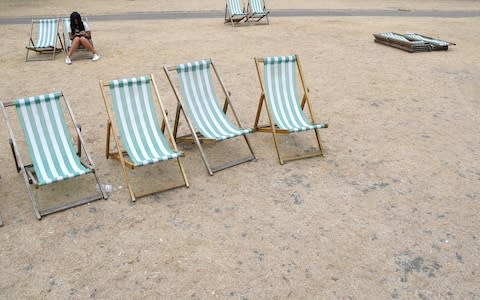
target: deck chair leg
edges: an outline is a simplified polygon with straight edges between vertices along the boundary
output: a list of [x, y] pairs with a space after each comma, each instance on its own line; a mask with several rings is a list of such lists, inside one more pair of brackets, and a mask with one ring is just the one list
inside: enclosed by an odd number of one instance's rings
[[178, 129], [180, 115], [181, 105], [180, 103], [177, 103], [176, 113], [174, 122], [173, 135], [173, 136], [176, 141], [177, 137]]
[[226, 114], [228, 107], [228, 102], [229, 104], [228, 100], [228, 96], [227, 98], [226, 96], [223, 108], [223, 113]]
[[301, 105], [301, 109], [303, 110], [306, 102], [307, 100], [306, 94], [305, 94], [302, 99]]
[[[212, 169], [209, 164], [202, 146], [195, 129], [191, 123], [189, 121], [186, 115], [185, 116], [185, 112], [182, 108], [182, 111], [184, 115], [184, 117], [187, 122], [189, 129], [190, 127], [192, 137], [193, 137], [195, 143], [199, 149], [202, 158], [210, 176], [213, 176], [213, 172]], [[181, 110], [180, 109], [181, 103], [177, 104], [177, 110]], [[178, 127], [178, 118], [176, 118], [176, 127]], [[175, 136], [176, 132], [175, 131], [174, 136], [176, 138]]]
[[274, 131], [273, 126], [272, 129], [272, 133], [273, 139], [275, 146], [277, 154], [279, 161], [279, 162], [282, 166], [284, 164], [284, 160], [282, 159], [280, 151], [279, 146], [277, 139], [276, 134]]
[[108, 121], [107, 124], [106, 141], [106, 150], [105, 154], [107, 160], [108, 159], [110, 158], [110, 136], [112, 128], [112, 126], [111, 122]]
[[271, 128], [273, 139], [275, 146], [279, 162], [282, 166], [284, 164], [284, 160], [282, 158], [281, 153], [277, 139], [277, 135], [274, 122], [268, 104], [266, 104], [266, 108]]
[[119, 154], [119, 156], [123, 171], [125, 180], [132, 202], [135, 202], [136, 200], [135, 194], [129, 180], [128, 171], [124, 160], [123, 155], [120, 151]]
[[[279, 144], [278, 144], [276, 135], [275, 126], [271, 117], [269, 110], [268, 105], [266, 105], [267, 112], [273, 139], [277, 154], [280, 164], [283, 165], [284, 163], [280, 153]], [[255, 131], [258, 130], [258, 125], [262, 108], [263, 107], [263, 103], [265, 100], [265, 96], [262, 92], [262, 94], [260, 97], [259, 103], [258, 105], [257, 112], [254, 125], [253, 128]]]
[[319, 148], [320, 156], [324, 157], [323, 150], [322, 146], [321, 145], [320, 135], [319, 134], [318, 129], [314, 129], [316, 138]]
[[196, 133], [192, 130], [192, 134], [194, 138], [196, 144], [199, 149], [202, 159], [204, 162], [210, 176], [213, 176], [213, 172], [210, 166], [206, 157], [206, 155]]
[[23, 169], [23, 174], [25, 181], [26, 186], [29, 197], [32, 203], [32, 206], [34, 210], [36, 216], [39, 221], [42, 217], [38, 208], [37, 202], [32, 190], [29, 184], [25, 169], [24, 171]]
[[256, 131], [258, 129], [258, 125], [262, 108], [263, 104], [263, 102], [265, 99], [265, 97], [263, 93], [262, 94], [260, 97], [258, 106], [255, 121], [253, 126], [253, 130]]
[[177, 162], [179, 166], [180, 170], [181, 173], [186, 187], [188, 188], [189, 187], [189, 183], [187, 178], [186, 175], [184, 168], [183, 163], [180, 158], [177, 158]]
[[22, 160], [19, 152], [17, 148], [12, 128], [3, 102], [0, 102], [0, 106], [2, 110], [3, 116], [6, 123], [7, 127], [10, 137], [11, 146], [15, 161], [17, 167], [17, 171], [21, 172], [26, 186], [27, 192], [32, 204], [36, 217], [40, 220], [41, 218], [36, 201], [30, 186], [30, 182]]
[[256, 156], [251, 145], [249, 140], [247, 136], [245, 135], [244, 134], [244, 138], [246, 142], [250, 152], [251, 152], [252, 155], [254, 160], [256, 160]]

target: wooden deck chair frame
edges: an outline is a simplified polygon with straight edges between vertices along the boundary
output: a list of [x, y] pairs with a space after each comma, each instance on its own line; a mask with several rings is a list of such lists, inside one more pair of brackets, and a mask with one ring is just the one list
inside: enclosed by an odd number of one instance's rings
[[[132, 202], [135, 202], [137, 198], [146, 196], [169, 190], [180, 187], [189, 187], [189, 183], [181, 159], [182, 154], [176, 158], [181, 174], [183, 178], [183, 183], [167, 187], [162, 189], [140, 193], [135, 193], [129, 178], [128, 169], [132, 170], [136, 167], [132, 161], [128, 159], [128, 152], [124, 149], [126, 149], [119, 139], [120, 135], [119, 127], [116, 124], [113, 112], [107, 100], [108, 97], [106, 91], [109, 85], [109, 81], [100, 81], [100, 87], [104, 101], [108, 117], [106, 139], [106, 150], [105, 154], [107, 159], [111, 158], [120, 162], [122, 167], [125, 181], [127, 185]], [[151, 80], [154, 93], [152, 93], [157, 100], [163, 120], [161, 126], [163, 132], [166, 128], [167, 134], [165, 137], [170, 143], [172, 148], [175, 152], [179, 152], [168, 121], [167, 113], [159, 95], [158, 89], [152, 73], [149, 77]], [[116, 151], [113, 151], [110, 147], [111, 135], [116, 146]], [[153, 98], [151, 102], [155, 102]]]
[[[67, 56], [70, 49], [71, 45], [70, 35], [69, 34], [67, 24], [69, 27], [70, 23], [70, 17], [65, 17], [60, 20], [62, 20], [63, 32], [63, 39], [64, 51]], [[89, 52], [81, 43], [77, 49], [78, 52], [83, 52], [82, 54], [82, 58], [89, 59], [91, 58]], [[88, 18], [84, 16], [82, 16], [82, 21], [84, 22], [88, 22]], [[80, 56], [80, 54], [77, 55]]]
[[[30, 61], [49, 60], [54, 60], [56, 53], [60, 52], [65, 48], [60, 37], [59, 30], [59, 18], [52, 18], [50, 19], [32, 19], [32, 21], [28, 43], [26, 47], [26, 55], [25, 60], [26, 62]], [[33, 35], [36, 24], [41, 24], [47, 21], [51, 23], [54, 19], [56, 21], [55, 40], [55, 45], [46, 47], [40, 47], [35, 43], [39, 41], [34, 41]], [[37, 53], [42, 55], [42, 56], [34, 58], [29, 57], [29, 51], [33, 51]], [[51, 54], [51, 56], [45, 56], [42, 54]], [[60, 48], [57, 47], [59, 41], [60, 43]]]
[[[77, 138], [77, 155], [80, 160], [82, 151], [82, 149], [86, 157], [86, 162], [79, 160], [83, 166], [91, 170], [91, 172], [83, 175], [93, 174], [99, 189], [96, 194], [80, 199], [76, 200], [57, 206], [53, 206], [45, 208], [40, 208], [30, 185], [34, 185], [36, 189], [40, 188], [39, 182], [34, 170], [33, 163], [25, 165], [19, 151], [19, 147], [16, 142], [14, 132], [8, 117], [7, 108], [16, 105], [16, 100], [0, 102], [0, 104], [10, 137], [9, 141], [16, 166], [17, 172], [22, 173], [29, 197], [31, 200], [36, 217], [40, 220], [44, 216], [69, 209], [78, 206], [102, 199], [107, 199], [108, 197], [101, 184], [97, 174], [96, 168], [86, 147], [81, 132], [81, 127], [76, 121], [74, 114], [68, 101], [62, 92], [59, 92], [61, 100], [63, 98], [71, 123], [72, 122]], [[66, 123], [65, 115], [64, 111], [64, 120]], [[49, 183], [54, 184], [55, 182]]]
[[[250, 152], [249, 156], [233, 161], [216, 166], [211, 166], [208, 161], [206, 154], [201, 144], [204, 143], [215, 143], [216, 139], [210, 139], [205, 137], [195, 129], [191, 120], [184, 108], [185, 106], [184, 101], [174, 84], [170, 75], [169, 72], [176, 71], [177, 66], [164, 66], [164, 71], [171, 86], [177, 100], [177, 106], [175, 118], [173, 134], [175, 139], [181, 142], [194, 142], [198, 147], [203, 161], [206, 167], [208, 172], [211, 176], [216, 172], [244, 163], [249, 161], [256, 160], [256, 157], [246, 134], [242, 134]], [[212, 60], [207, 60], [210, 64], [225, 96], [225, 101], [223, 105], [223, 113], [226, 115], [229, 106], [230, 107], [237, 126], [239, 128], [243, 128], [237, 115], [231, 103], [230, 94], [227, 90]], [[191, 134], [178, 137], [177, 136], [181, 112], [182, 113], [190, 130]]]
[[[255, 121], [253, 127], [255, 131], [272, 133], [272, 135], [278, 158], [280, 164], [283, 165], [285, 162], [307, 158], [320, 156], [324, 156], [322, 145], [321, 147], [320, 135], [317, 128], [314, 129], [316, 141], [318, 145], [318, 151], [313, 152], [297, 156], [283, 156], [281, 153], [279, 144], [277, 138], [278, 134], [286, 135], [291, 133], [293, 133], [286, 129], [280, 128], [274, 123], [274, 119], [272, 113], [272, 109], [266, 100], [265, 85], [263, 76], [262, 76], [260, 64], [263, 64], [265, 58], [254, 58], [254, 60], [262, 92], [259, 101]], [[312, 124], [317, 124], [314, 117], [311, 104], [309, 97], [309, 90], [306, 85], [300, 61], [298, 55], [294, 55], [302, 89], [304, 94], [301, 101], [300, 107], [303, 112], [306, 103]], [[269, 125], [259, 125], [260, 117], [264, 103], [268, 115]], [[324, 128], [328, 128], [328, 124], [324, 123]]]
[[262, 23], [268, 25], [269, 23], [269, 16], [270, 11], [267, 11], [266, 8], [265, 0], [257, 0], [263, 2], [263, 11], [262, 13], [254, 12], [252, 6], [251, 2], [254, 1], [258, 1], [256, 0], [248, 0], [247, 9], [248, 18], [247, 18], [246, 22], [255, 22], [261, 24], [260, 21], [264, 18], [266, 19], [266, 23]]
[[230, 8], [229, 3], [232, 1], [237, 1], [237, 6], [240, 6], [240, 0], [226, 0], [225, 12], [224, 23], [229, 23], [234, 27], [237, 25], [239, 25], [241, 21], [246, 21], [248, 18], [248, 14], [245, 10], [244, 6], [242, 4], [242, 13], [232, 13], [231, 6]]

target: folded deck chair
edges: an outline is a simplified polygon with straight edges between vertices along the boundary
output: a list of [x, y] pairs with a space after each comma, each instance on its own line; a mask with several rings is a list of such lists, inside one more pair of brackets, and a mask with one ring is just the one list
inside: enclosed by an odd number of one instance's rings
[[244, 7], [243, 6], [240, 2], [240, 0], [226, 0], [225, 15], [225, 23], [231, 23], [232, 26], [234, 26], [242, 21], [247, 19], [248, 15], [245, 11]]
[[[26, 47], [26, 56], [25, 61], [40, 60], [55, 60], [55, 54], [60, 51], [64, 48], [58, 32], [59, 23], [58, 19], [33, 19], [32, 22], [28, 44]], [[39, 56], [29, 57], [29, 52], [32, 51], [42, 55]], [[57, 47], [59, 41], [61, 48]], [[36, 33], [36, 39], [32, 38]], [[49, 54], [48, 56], [42, 54]]]
[[[198, 147], [209, 174], [246, 162], [256, 159], [248, 139], [247, 134], [252, 132], [252, 129], [242, 127], [238, 117], [231, 103], [230, 96], [225, 87], [211, 59], [168, 67], [165, 65], [164, 70], [170, 83], [177, 100], [177, 106], [174, 130], [174, 137], [180, 141], [190, 141], [194, 140]], [[207, 142], [216, 142], [236, 137], [243, 136], [250, 152], [247, 157], [218, 166], [211, 167], [208, 161], [200, 141]], [[191, 132], [191, 134], [177, 138], [177, 134], [180, 115], [180, 111], [182, 111]], [[212, 74], [212, 68], [225, 96], [225, 101], [222, 109], [220, 105], [214, 85]], [[169, 73], [173, 71], [177, 72], [181, 93], [181, 97]], [[236, 126], [226, 115], [229, 106], [236, 122]]]
[[[108, 199], [98, 178], [94, 164], [86, 148], [78, 125], [75, 120], [71, 107], [61, 91], [48, 94], [4, 102], [0, 103], [10, 136], [10, 143], [18, 172], [22, 173], [37, 218], [53, 213], [101, 199]], [[57, 206], [45, 208], [40, 208], [30, 186], [32, 183], [37, 188], [75, 177], [89, 174], [93, 174], [100, 191], [93, 195]], [[8, 117], [7, 107], [16, 107], [16, 115], [22, 129], [32, 164], [25, 165], [20, 155], [20, 149], [15, 139], [14, 132]], [[68, 128], [61, 101], [62, 97], [67, 108], [68, 115], [78, 137], [77, 152], [74, 148], [72, 136]], [[81, 150], [86, 154], [86, 163], [81, 160]]]
[[263, 0], [248, 0], [247, 10], [248, 16], [247, 21], [250, 22], [258, 22], [264, 18], [266, 19], [266, 24], [269, 24], [269, 21], [268, 16], [270, 12], [266, 10], [265, 1]]
[[[175, 188], [189, 185], [180, 156], [184, 154], [178, 150], [167, 120], [166, 112], [159, 96], [156, 84], [152, 75], [140, 77], [116, 80], [105, 82], [100, 81], [100, 86], [108, 116], [106, 155], [107, 159], [112, 158], [120, 161], [132, 202], [137, 198]], [[177, 160], [180, 171], [183, 178], [183, 182], [170, 187], [145, 193], [135, 193], [129, 179], [127, 168], [131, 169], [171, 159]], [[158, 104], [163, 121], [161, 126], [152, 94], [152, 87]], [[116, 152], [110, 149], [111, 131], [116, 145]], [[165, 136], [161, 127], [167, 128], [167, 136]]]
[[[65, 17], [64, 19], [63, 17], [63, 37], [64, 43], [63, 41], [65, 53], [66, 54], [68, 55], [68, 51], [70, 50], [72, 41], [71, 41], [69, 32], [70, 24], [70, 19], [69, 17]], [[82, 57], [90, 59], [90, 54], [88, 50], [84, 46], [80, 44], [76, 51], [83, 52], [83, 53]], [[87, 17], [82, 17], [82, 21], [87, 22]]]
[[400, 34], [392, 32], [385, 32], [383, 33], [379, 33], [373, 34], [375, 42], [411, 52], [430, 51], [431, 49], [428, 43], [420, 40], [410, 40], [406, 37]]
[[415, 33], [407, 33], [403, 35], [404, 37], [411, 41], [421, 41], [428, 44], [431, 51], [432, 50], [448, 50], [449, 45], [456, 45], [455, 43], [442, 40]]
[[[259, 101], [254, 127], [254, 131], [267, 132], [273, 133], [273, 138], [280, 164], [283, 164], [287, 161], [317, 156], [323, 156], [323, 152], [318, 131], [318, 129], [328, 127], [327, 123], [316, 123], [312, 111], [307, 89], [298, 56], [285, 56], [275, 57], [255, 58], [255, 62], [262, 92]], [[314, 130], [319, 149], [318, 151], [299, 156], [283, 157], [281, 153], [277, 139], [277, 134], [288, 134], [308, 130]], [[259, 126], [260, 116], [264, 102], [269, 120], [269, 125]], [[304, 95], [300, 99], [297, 89], [297, 70], [300, 77], [300, 81]], [[306, 103], [312, 121], [308, 120], [303, 110]], [[260, 71], [263, 65], [263, 73]]]

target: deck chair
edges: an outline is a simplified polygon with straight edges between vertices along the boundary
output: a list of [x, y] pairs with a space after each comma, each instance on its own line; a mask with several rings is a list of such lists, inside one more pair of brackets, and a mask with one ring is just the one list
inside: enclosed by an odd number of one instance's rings
[[[166, 112], [159, 96], [158, 89], [152, 75], [140, 77], [116, 80], [111, 80], [107, 82], [100, 81], [100, 86], [108, 116], [106, 151], [106, 157], [120, 161], [131, 200], [135, 202], [137, 198], [184, 186], [189, 186], [182, 162], [180, 158], [184, 154], [178, 150], [168, 123]], [[171, 159], [177, 160], [180, 171], [183, 178], [183, 182], [170, 187], [145, 193], [135, 193], [129, 179], [127, 168], [131, 169]], [[152, 94], [152, 87], [158, 103], [163, 120], [161, 126]], [[110, 149], [111, 132], [116, 146], [116, 151]], [[165, 137], [162, 128], [167, 128], [167, 136]]]
[[[58, 30], [59, 24], [59, 20], [55, 18], [50, 19], [32, 19], [32, 23], [31, 27], [29, 40], [26, 49], [26, 56], [25, 61], [44, 60], [54, 60], [56, 53], [64, 49], [64, 47], [59, 35]], [[28, 57], [31, 50], [37, 53], [42, 55], [33, 57]], [[34, 41], [33, 35], [36, 34], [36, 38]], [[61, 48], [57, 47], [59, 41]], [[50, 54], [48, 56], [42, 54]]]
[[[9, 101], [0, 102], [4, 117], [10, 136], [10, 143], [18, 172], [22, 173], [33, 208], [38, 219], [46, 215], [61, 211], [97, 200], [107, 198], [97, 175], [95, 167], [82, 137], [79, 126], [76, 122], [70, 106], [62, 91], [48, 94]], [[79, 176], [93, 174], [99, 189], [95, 194], [82, 199], [74, 200], [59, 206], [53, 206], [45, 208], [40, 208], [31, 188], [31, 183], [37, 188]], [[32, 163], [25, 166], [20, 155], [20, 150], [15, 138], [13, 128], [9, 120], [7, 111], [7, 107], [15, 107], [17, 118], [20, 124]], [[61, 99], [63, 99], [71, 122], [74, 126], [75, 132], [78, 137], [77, 152], [74, 148], [72, 136], [68, 128], [62, 106]], [[82, 149], [86, 156], [86, 162], [81, 160]]]
[[[169, 67], [165, 66], [164, 70], [172, 88], [177, 100], [177, 106], [174, 129], [174, 137], [180, 141], [194, 141], [198, 147], [209, 174], [231, 167], [256, 159], [253, 151], [248, 139], [247, 134], [251, 133], [252, 129], [248, 128], [244, 129], [241, 125], [238, 117], [233, 107], [230, 99], [230, 95], [227, 91], [214, 65], [213, 61], [210, 59]], [[240, 136], [243, 136], [250, 152], [246, 157], [217, 166], [210, 166], [200, 141], [207, 143], [212, 141], [213, 143]], [[191, 134], [177, 138], [177, 134], [180, 115], [180, 111], [182, 111], [191, 132]], [[218, 100], [214, 85], [212, 74], [212, 68], [225, 96], [225, 101], [222, 109]], [[178, 77], [181, 93], [179, 93], [168, 72], [176, 72]], [[236, 126], [226, 115], [228, 107], [230, 107], [236, 123]]]
[[[315, 122], [308, 93], [298, 55], [290, 56], [254, 58], [262, 92], [260, 97], [253, 130], [261, 132], [271, 132], [280, 164], [284, 164], [284, 162], [299, 159], [317, 156], [323, 156], [323, 152], [318, 131], [321, 128], [327, 128], [328, 124]], [[288, 134], [308, 130], [314, 130], [319, 150], [315, 152], [306, 154], [300, 156], [282, 157], [277, 138], [277, 134]], [[259, 121], [264, 103], [268, 115], [269, 125], [259, 126]], [[304, 94], [301, 99], [298, 95], [297, 85], [298, 83], [296, 77], [297, 71], [300, 77], [300, 81]], [[308, 120], [303, 110], [306, 103], [312, 121]], [[263, 64], [263, 74], [260, 70]]]
[[442, 40], [435, 38], [430, 37], [416, 33], [407, 33], [403, 35], [404, 37], [411, 41], [420, 41], [424, 42], [428, 44], [430, 49], [434, 51], [437, 50], [448, 50], [449, 45], [456, 45], [455, 43]]
[[406, 37], [400, 34], [392, 32], [385, 32], [373, 34], [375, 43], [378, 43], [400, 49], [410, 52], [432, 51], [430, 46], [429, 48], [429, 44], [424, 41], [418, 40], [410, 40]]
[[[64, 17], [66, 18], [63, 18], [63, 41], [64, 46], [65, 54], [67, 54], [71, 47], [71, 41], [68, 29], [70, 28], [70, 18], [68, 17]], [[90, 59], [90, 54], [88, 50], [83, 45], [79, 45], [77, 49], [78, 52], [82, 52], [82, 57]], [[82, 16], [82, 21], [87, 22], [87, 17]]]
[[248, 15], [247, 20], [247, 22], [258, 22], [262, 20], [264, 17], [266, 20], [266, 24], [269, 24], [269, 20], [268, 16], [270, 12], [266, 10], [265, 4], [265, 0], [248, 0], [247, 11]]
[[232, 26], [234, 26], [242, 21], [247, 19], [248, 15], [245, 11], [245, 10], [243, 6], [240, 2], [240, 0], [226, 0], [225, 15], [225, 23], [231, 23]]

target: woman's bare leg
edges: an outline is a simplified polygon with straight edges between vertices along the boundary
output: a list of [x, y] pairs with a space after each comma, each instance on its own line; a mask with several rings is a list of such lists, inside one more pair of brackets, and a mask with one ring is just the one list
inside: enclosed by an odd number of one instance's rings
[[81, 37], [80, 40], [80, 44], [84, 46], [90, 52], [93, 54], [97, 53], [96, 52], [94, 47], [90, 41], [86, 38], [85, 37]]
[[72, 40], [71, 46], [68, 52], [68, 56], [71, 57], [72, 55], [77, 49], [80, 44], [80, 38], [77, 37]]

